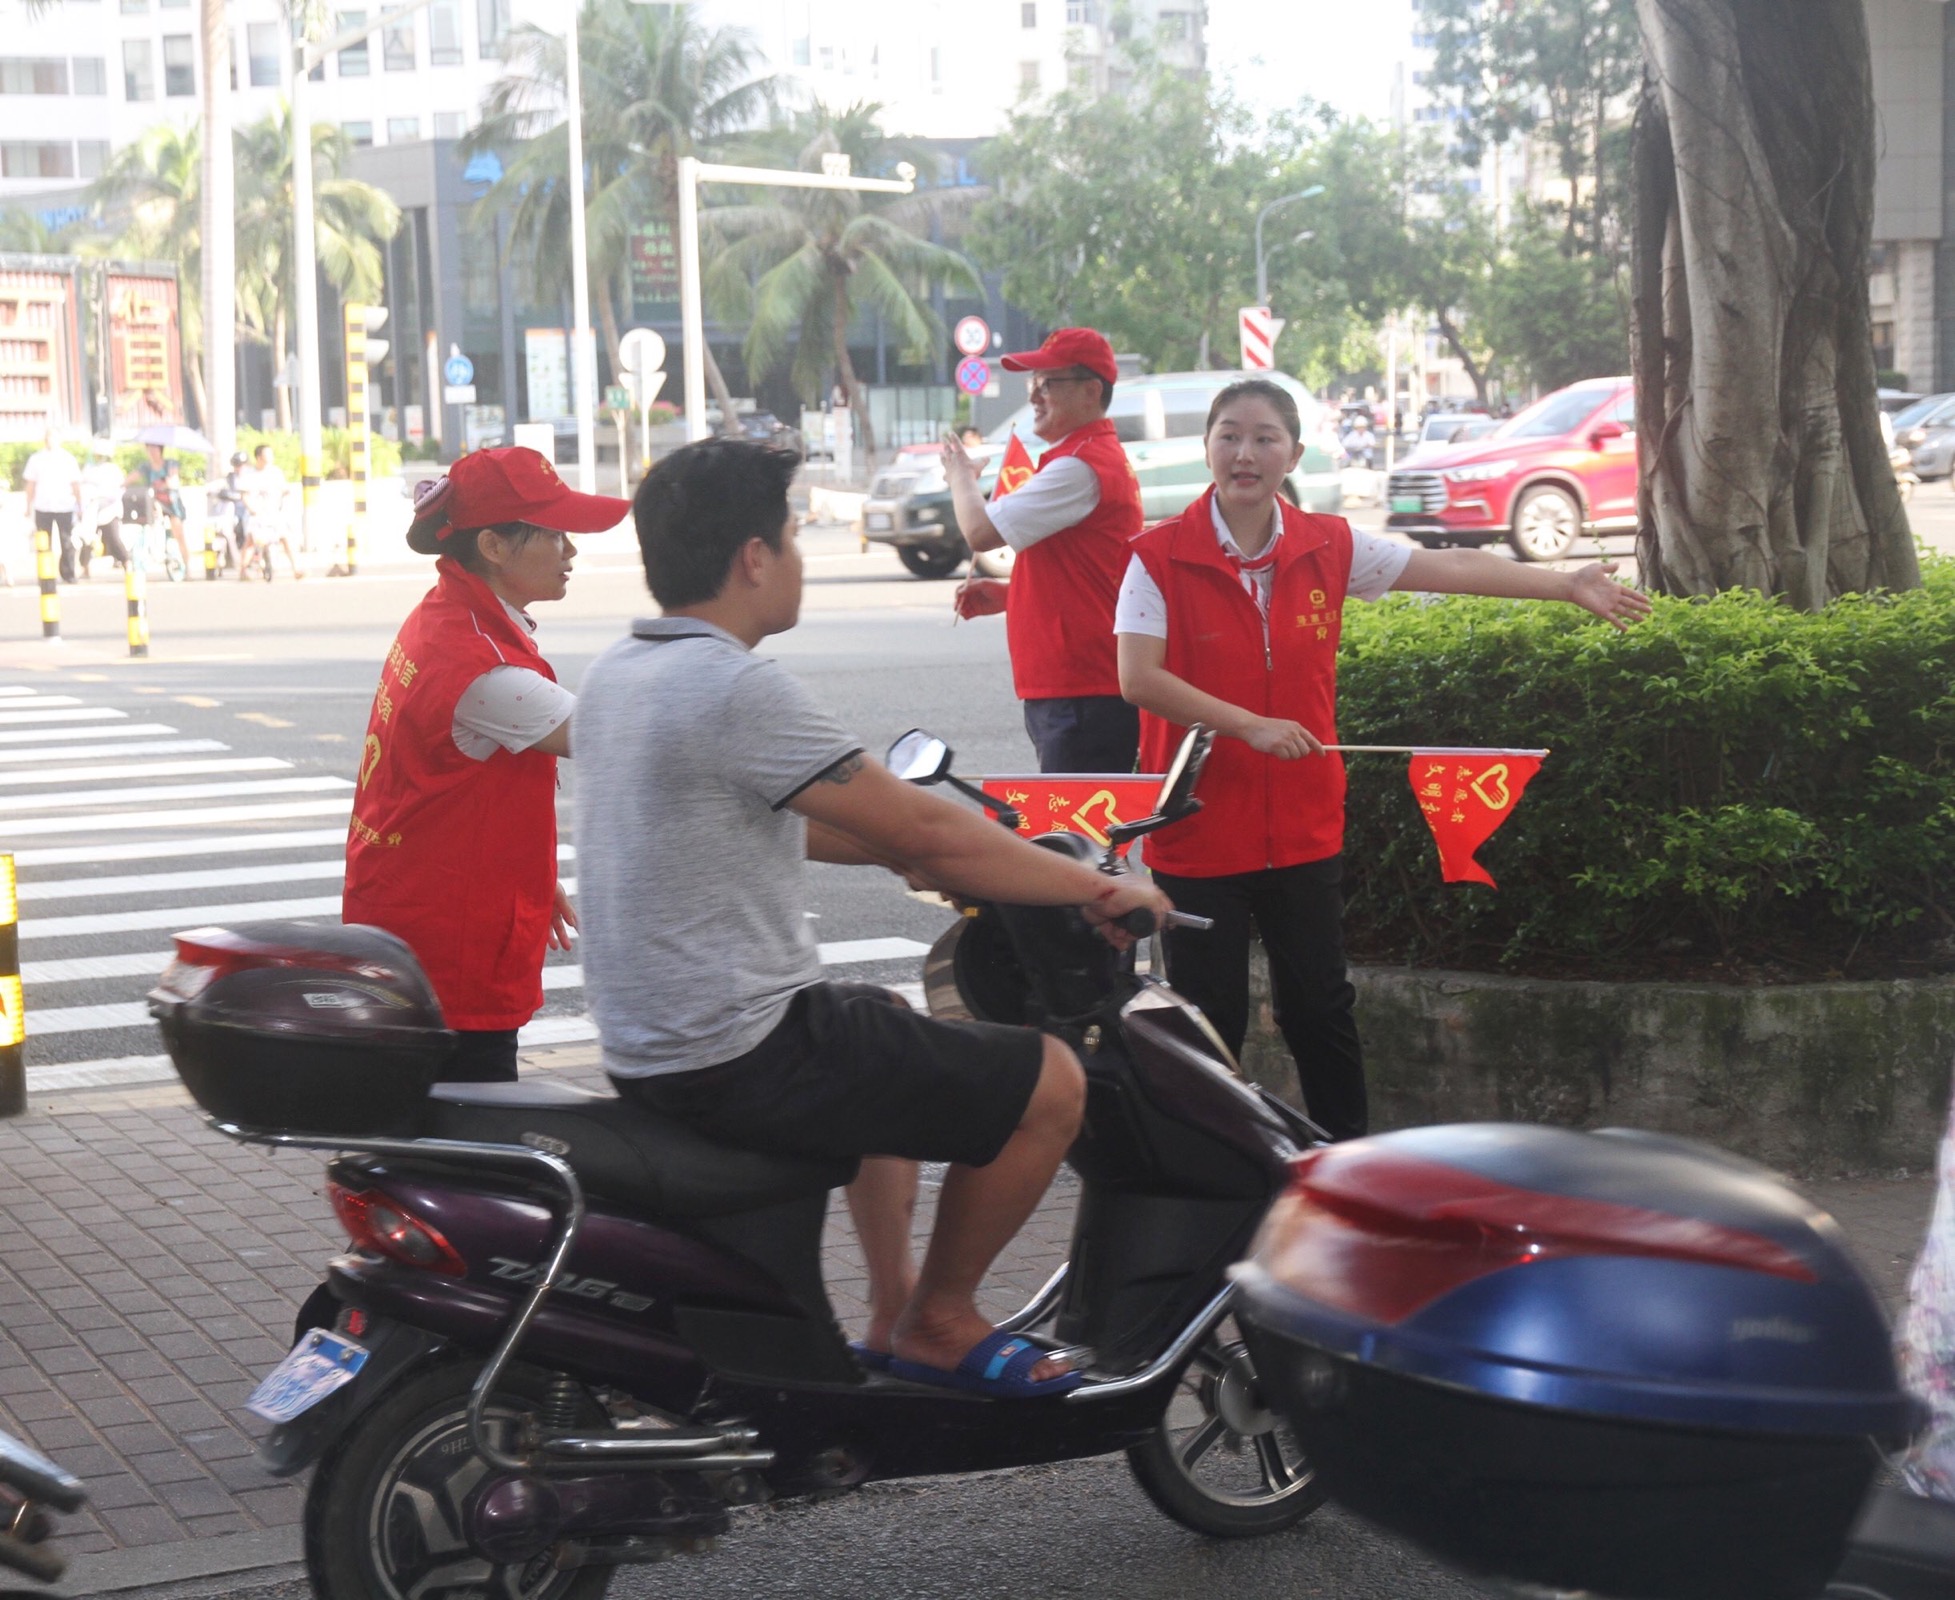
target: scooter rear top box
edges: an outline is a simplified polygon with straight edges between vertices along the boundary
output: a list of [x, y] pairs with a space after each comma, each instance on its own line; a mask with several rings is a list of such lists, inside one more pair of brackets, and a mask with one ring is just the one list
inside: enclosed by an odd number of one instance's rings
[[1270, 1397], [1290, 1419], [1333, 1496], [1474, 1571], [1634, 1600], [1790, 1600], [1819, 1593], [1838, 1561], [1881, 1454], [1915, 1427], [1917, 1407], [1899, 1387], [1880, 1303], [1845, 1253], [1835, 1224], [1764, 1169], [1697, 1145], [1650, 1135], [1499, 1125], [1415, 1129], [1307, 1153], [1238, 1274], [1244, 1330]]
[[258, 1130], [379, 1136], [410, 1131], [454, 1044], [433, 991], [405, 943], [375, 927], [262, 922], [177, 935], [177, 956], [148, 998], [179, 1076], [203, 1110], [222, 1120]]

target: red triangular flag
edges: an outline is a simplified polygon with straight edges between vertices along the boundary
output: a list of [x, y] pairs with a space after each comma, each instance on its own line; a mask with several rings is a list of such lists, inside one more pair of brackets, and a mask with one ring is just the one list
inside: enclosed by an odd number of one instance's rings
[[1039, 775], [987, 777], [980, 782], [984, 791], [1011, 806], [1019, 815], [1019, 833], [1029, 836], [1055, 832], [1078, 832], [1104, 847], [1114, 826], [1150, 815], [1163, 781], [1161, 775], [1045, 774]]
[[1010, 493], [1030, 479], [1035, 469], [1028, 451], [1021, 438], [1014, 432], [1010, 437], [1002, 459], [991, 499], [996, 500]]
[[1475, 853], [1508, 818], [1549, 751], [1544, 750], [1443, 749], [1414, 751], [1409, 772], [1411, 786], [1437, 844], [1444, 882], [1475, 882], [1497, 887], [1494, 878], [1475, 860]]

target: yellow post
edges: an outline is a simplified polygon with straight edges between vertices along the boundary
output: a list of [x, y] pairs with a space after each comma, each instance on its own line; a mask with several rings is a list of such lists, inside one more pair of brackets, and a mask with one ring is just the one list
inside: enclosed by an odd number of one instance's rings
[[37, 526], [35, 534], [36, 569], [39, 591], [39, 609], [44, 639], [57, 641], [61, 638], [60, 619], [60, 603], [57, 585], [57, 559], [54, 529]]
[[344, 307], [344, 319], [347, 395], [347, 421], [350, 475], [352, 481], [353, 511], [347, 532], [342, 574], [350, 577], [357, 573], [359, 547], [367, 514], [368, 466], [368, 371], [367, 360], [368, 306], [357, 302], [347, 302]]
[[207, 581], [216, 581], [219, 576], [219, 555], [216, 539], [216, 523], [213, 517], [206, 515], [203, 520], [203, 549], [205, 574]]
[[316, 453], [302, 454], [301, 471], [302, 518], [302, 548], [309, 551], [311, 547], [311, 534], [315, 525], [316, 509], [322, 476], [322, 458]]
[[146, 657], [149, 653], [149, 632], [146, 615], [146, 577], [140, 562], [133, 559], [125, 564], [125, 592], [129, 654], [133, 657]]
[[11, 853], [0, 854], [0, 1116], [18, 1115], [26, 1110], [24, 1054], [25, 1036], [24, 997], [20, 971], [18, 931], [18, 906], [15, 859]]

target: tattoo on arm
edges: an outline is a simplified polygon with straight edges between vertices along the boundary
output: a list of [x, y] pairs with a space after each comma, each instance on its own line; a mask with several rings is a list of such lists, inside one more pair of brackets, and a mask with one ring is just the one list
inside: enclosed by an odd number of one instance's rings
[[858, 751], [841, 759], [821, 774], [818, 781], [835, 786], [847, 785], [865, 766], [865, 757]]

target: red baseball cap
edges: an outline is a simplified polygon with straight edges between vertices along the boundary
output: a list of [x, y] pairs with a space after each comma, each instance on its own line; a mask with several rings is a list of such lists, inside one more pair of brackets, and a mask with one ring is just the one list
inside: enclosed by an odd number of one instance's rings
[[1118, 367], [1112, 347], [1104, 335], [1090, 328], [1069, 327], [1053, 331], [1036, 351], [1006, 354], [1000, 363], [1008, 371], [1041, 371], [1076, 366], [1085, 368], [1109, 383], [1118, 382]]
[[457, 530], [472, 530], [516, 521], [570, 533], [592, 533], [615, 528], [630, 512], [629, 500], [582, 493], [569, 489], [543, 454], [525, 447], [477, 450], [456, 460], [443, 477], [416, 485], [415, 515], [407, 536], [408, 547], [422, 554], [441, 554], [446, 539]]

